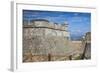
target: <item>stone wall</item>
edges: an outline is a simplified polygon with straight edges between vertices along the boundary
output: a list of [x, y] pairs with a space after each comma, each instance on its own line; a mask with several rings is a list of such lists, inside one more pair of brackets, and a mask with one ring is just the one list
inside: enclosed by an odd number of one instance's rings
[[68, 30], [67, 32], [67, 27], [63, 26], [64, 25], [60, 26], [62, 25], [56, 25], [58, 24], [54, 25], [53, 23], [51, 24], [47, 21], [33, 21], [35, 22], [31, 22], [31, 24], [23, 25], [23, 57], [24, 55], [23, 59], [24, 58], [26, 57], [25, 56], [29, 54], [30, 57], [32, 54], [32, 58], [37, 55], [39, 56], [39, 55], [43, 56], [42, 55], [48, 56], [48, 54], [49, 54], [53, 55], [53, 59], [55, 55], [65, 56], [67, 54], [67, 50], [70, 49], [69, 46], [69, 39], [66, 38], [69, 37], [70, 37]]

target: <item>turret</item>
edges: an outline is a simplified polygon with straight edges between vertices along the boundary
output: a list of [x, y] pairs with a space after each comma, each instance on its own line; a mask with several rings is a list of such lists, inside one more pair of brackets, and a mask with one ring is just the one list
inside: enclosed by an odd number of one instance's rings
[[68, 22], [66, 20], [63, 25], [63, 26], [68, 27]]
[[64, 24], [62, 24], [62, 29], [64, 30], [68, 30], [68, 22], [64, 22]]

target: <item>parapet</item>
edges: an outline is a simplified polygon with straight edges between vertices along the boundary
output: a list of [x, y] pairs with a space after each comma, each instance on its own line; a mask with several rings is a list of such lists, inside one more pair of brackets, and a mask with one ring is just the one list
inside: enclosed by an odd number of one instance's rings
[[66, 24], [67, 23], [62, 24], [54, 23], [49, 21], [45, 19], [34, 19], [36, 20], [31, 20], [28, 24], [28, 21], [24, 21], [23, 23], [23, 27], [26, 28], [46, 28], [58, 30], [66, 31], [68, 28], [68, 23]]

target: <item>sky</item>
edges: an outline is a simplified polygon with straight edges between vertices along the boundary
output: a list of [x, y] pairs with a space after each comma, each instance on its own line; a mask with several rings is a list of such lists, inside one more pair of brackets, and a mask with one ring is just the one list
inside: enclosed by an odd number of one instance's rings
[[91, 30], [91, 13], [87, 13], [77, 12], [67, 12], [53, 11], [45, 11], [31, 10], [23, 10], [23, 20], [28, 20], [41, 19], [45, 19], [50, 21], [51, 22], [57, 23], [60, 24], [64, 24], [62, 23], [67, 22], [69, 24], [68, 27], [68, 31], [70, 31], [71, 39], [73, 39], [73, 40], [81, 38], [86, 32], [90, 32]]

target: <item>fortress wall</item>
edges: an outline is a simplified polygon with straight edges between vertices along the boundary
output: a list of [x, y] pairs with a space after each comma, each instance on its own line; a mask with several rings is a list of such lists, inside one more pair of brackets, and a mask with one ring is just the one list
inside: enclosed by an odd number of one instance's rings
[[[70, 36], [68, 35], [70, 34], [66, 31], [62, 31], [60, 28], [63, 26], [59, 25], [60, 26], [56, 25], [56, 26], [52, 24], [52, 26], [50, 23], [43, 21], [37, 21], [33, 22], [33, 25], [29, 26], [30, 25], [25, 26], [24, 24], [23, 29], [23, 38], [24, 36], [23, 41], [23, 47], [24, 51], [22, 52], [31, 52], [33, 54], [46, 54], [50, 52], [52, 49], [52, 54], [56, 53], [56, 54], [61, 52], [61, 54], [65, 54], [63, 53], [68, 51], [65, 50], [69, 47], [67, 46], [68, 44], [68, 39], [64, 37]], [[39, 27], [44, 27], [42, 28]]]
[[35, 26], [40, 27], [48, 27], [49, 23], [44, 21], [35, 21], [33, 22]]
[[69, 38], [70, 41], [70, 32], [66, 31], [64, 33], [63, 31], [63, 36]]
[[57, 30], [59, 31], [56, 31], [58, 37], [63, 37], [62, 34], [63, 31]]
[[23, 38], [28, 38], [26, 39], [31, 38], [32, 38], [33, 34], [33, 28], [23, 28]]

